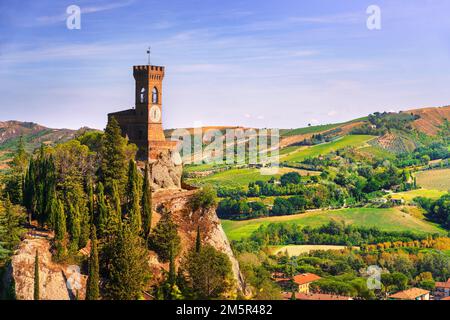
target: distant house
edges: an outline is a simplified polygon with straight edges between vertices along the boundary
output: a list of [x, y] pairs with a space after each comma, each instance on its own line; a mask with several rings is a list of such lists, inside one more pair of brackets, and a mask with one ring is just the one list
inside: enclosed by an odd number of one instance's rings
[[302, 273], [304, 274], [299, 274], [293, 277], [293, 281], [296, 286], [298, 286], [298, 292], [300, 293], [309, 294], [310, 288], [310, 284], [315, 281], [316, 281], [322, 278], [321, 277], [315, 274], [311, 273]]
[[[297, 292], [295, 295], [296, 300], [312, 300], [333, 301], [331, 300], [338, 301], [346, 301], [353, 300], [353, 298], [345, 296], [335, 295], [331, 294], [315, 293], [310, 294], [300, 293]], [[285, 292], [282, 297], [286, 300], [290, 300], [292, 296], [292, 293]]]
[[434, 295], [435, 299], [437, 300], [441, 300], [446, 298], [450, 298], [450, 278], [446, 281], [448, 282], [436, 282], [435, 286]]
[[406, 202], [405, 201], [404, 199], [397, 199], [394, 198], [390, 199], [390, 200], [393, 205], [402, 205]]
[[398, 292], [389, 296], [390, 301], [391, 300], [430, 300], [430, 291], [418, 288], [412, 288], [402, 291]]

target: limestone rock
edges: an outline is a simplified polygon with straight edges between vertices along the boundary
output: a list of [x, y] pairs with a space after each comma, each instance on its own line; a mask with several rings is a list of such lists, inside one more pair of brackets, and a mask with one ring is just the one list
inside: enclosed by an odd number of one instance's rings
[[71, 300], [75, 299], [78, 290], [79, 299], [83, 299], [85, 291], [86, 276], [79, 274], [76, 266], [65, 266], [57, 264], [52, 261], [52, 256], [50, 250], [50, 243], [48, 238], [44, 237], [36, 237], [34, 238], [28, 238], [23, 241], [12, 259], [8, 277], [14, 281], [16, 298], [19, 300], [33, 300], [34, 296], [34, 267], [36, 250], [38, 250], [39, 258], [40, 294], [40, 300]]
[[[213, 207], [205, 212], [192, 212], [189, 208], [188, 204], [191, 197], [199, 190], [158, 190], [153, 195], [153, 204], [155, 208], [161, 205], [166, 206], [169, 210], [173, 220], [178, 225], [178, 233], [181, 239], [182, 250], [178, 258], [178, 264], [188, 251], [194, 246], [197, 234], [197, 227], [200, 227], [200, 232], [202, 236], [202, 243], [211, 245], [228, 256], [232, 264], [232, 268], [237, 290], [245, 295], [249, 293], [244, 279], [240, 271], [239, 264], [232, 251], [230, 244]], [[168, 264], [154, 263], [158, 260], [153, 259], [154, 269], [159, 269], [163, 268], [168, 270]], [[156, 211], [153, 215], [153, 227], [161, 217]]]
[[158, 158], [151, 164], [151, 174], [152, 186], [154, 190], [160, 189], [175, 188], [181, 188], [182, 164], [175, 164], [173, 160], [173, 156], [172, 152], [164, 152], [159, 154]]

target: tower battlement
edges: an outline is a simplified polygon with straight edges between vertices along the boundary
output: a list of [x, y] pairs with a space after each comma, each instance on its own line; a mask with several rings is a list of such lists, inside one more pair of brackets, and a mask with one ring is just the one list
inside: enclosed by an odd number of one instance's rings
[[165, 67], [163, 66], [145, 65], [137, 65], [132, 67], [134, 72], [145, 71], [151, 71], [164, 72]]

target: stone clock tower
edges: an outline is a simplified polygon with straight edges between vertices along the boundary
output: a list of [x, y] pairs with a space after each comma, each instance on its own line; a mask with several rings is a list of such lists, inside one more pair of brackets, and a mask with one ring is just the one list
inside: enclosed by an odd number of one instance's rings
[[164, 76], [164, 66], [142, 65], [133, 67], [133, 74], [135, 81], [135, 107], [136, 108], [108, 114], [109, 119], [113, 117], [118, 121], [123, 134], [129, 138], [130, 142], [136, 144], [139, 148], [137, 159], [143, 161], [151, 161], [156, 159], [158, 155], [165, 151], [171, 151], [176, 147], [177, 141], [166, 141], [163, 130], [162, 121], [162, 83]]

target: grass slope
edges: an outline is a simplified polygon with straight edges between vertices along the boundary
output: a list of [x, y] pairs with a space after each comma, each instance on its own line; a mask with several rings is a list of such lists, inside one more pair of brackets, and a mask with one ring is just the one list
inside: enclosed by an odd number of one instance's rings
[[450, 191], [450, 169], [436, 169], [432, 170], [424, 171], [416, 173], [417, 180], [417, 184], [422, 187], [426, 189], [432, 189], [444, 191]]
[[206, 177], [200, 178], [187, 179], [187, 183], [195, 185], [203, 185], [210, 184], [220, 186], [238, 187], [242, 187], [246, 188], [250, 182], [254, 182], [259, 180], [264, 181], [269, 181], [273, 176], [277, 178], [286, 173], [295, 171], [304, 176], [309, 174], [314, 175], [320, 174], [319, 172], [303, 170], [291, 168], [281, 167], [276, 175], [262, 175], [259, 169], [251, 168], [236, 169], [232, 169], [225, 171], [219, 172]]
[[222, 220], [222, 225], [226, 234], [230, 240], [238, 240], [250, 236], [252, 232], [259, 228], [260, 225], [266, 225], [272, 223], [294, 223], [305, 226], [317, 227], [327, 223], [332, 220], [340, 221], [357, 226], [372, 227], [377, 227], [382, 230], [387, 231], [410, 231], [420, 233], [445, 233], [445, 230], [434, 224], [405, 213], [396, 208], [381, 209], [365, 208], [353, 208], [349, 209], [322, 211], [315, 211], [297, 215], [263, 218], [244, 221], [238, 221]]
[[344, 137], [334, 141], [313, 146], [309, 147], [299, 147], [294, 151], [285, 155], [281, 156], [281, 161], [290, 162], [301, 162], [307, 158], [316, 157], [320, 155], [324, 155], [334, 151], [348, 147], [355, 147], [363, 145], [374, 138], [374, 136], [366, 135], [348, 135]]
[[418, 189], [416, 190], [411, 190], [409, 191], [392, 194], [392, 198], [395, 199], [402, 199], [406, 201], [406, 202], [410, 202], [416, 197], [424, 197], [429, 198], [434, 200], [438, 199], [446, 193], [445, 191], [436, 190], [422, 189]]

